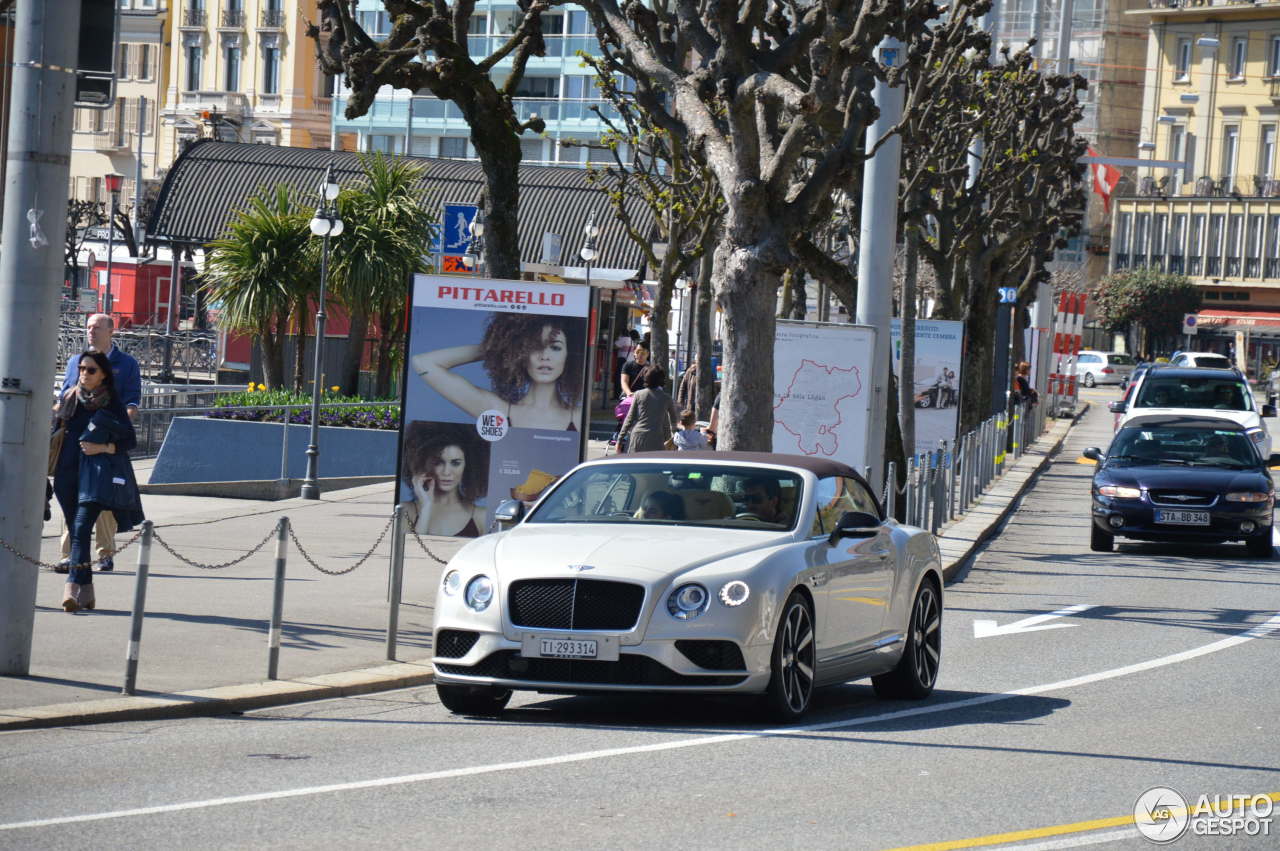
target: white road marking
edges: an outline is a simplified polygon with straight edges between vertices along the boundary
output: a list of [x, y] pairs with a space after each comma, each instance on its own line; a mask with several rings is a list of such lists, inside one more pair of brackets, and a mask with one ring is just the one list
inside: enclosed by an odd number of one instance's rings
[[1129, 839], [1140, 839], [1141, 835], [1135, 827], [1126, 827], [1117, 829], [1025, 844], [1007, 845], [1000, 845], [1000, 851], [1055, 851], [1059, 849], [1089, 846], [1119, 841]]
[[1082, 604], [1064, 608], [1050, 613], [1028, 617], [999, 627], [995, 620], [977, 619], [973, 621], [974, 638], [980, 638], [1072, 627], [1079, 624], [1067, 623], [1048, 624], [1047, 621], [1062, 617], [1066, 617], [1093, 608], [1093, 605]]
[[526, 760], [465, 767], [413, 774], [194, 801], [172, 804], [0, 824], [0, 830], [16, 830], [177, 812], [240, 804], [418, 783], [462, 777], [569, 764], [643, 753], [649, 753], [802, 733], [867, 726], [923, 715], [945, 712], [1026, 696], [1034, 696], [1125, 676], [1195, 659], [1280, 631], [1280, 612], [1265, 622], [1245, 632], [1185, 651], [1121, 667], [1073, 678], [1001, 693], [992, 693], [961, 700], [930, 704], [854, 719], [845, 719], [753, 732], [711, 735], [662, 743], [604, 749]]

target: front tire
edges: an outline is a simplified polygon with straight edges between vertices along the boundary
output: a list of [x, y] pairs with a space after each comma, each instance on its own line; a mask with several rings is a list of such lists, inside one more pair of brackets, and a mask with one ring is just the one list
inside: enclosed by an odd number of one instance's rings
[[1247, 539], [1246, 544], [1249, 556], [1261, 559], [1272, 559], [1274, 555], [1271, 530], [1268, 526], [1265, 534], [1256, 535]]
[[930, 395], [925, 395], [915, 404], [922, 409], [927, 409], [933, 407], [933, 397]]
[[459, 715], [488, 717], [500, 715], [512, 695], [511, 690], [488, 686], [452, 685], [437, 683], [436, 690], [442, 704], [453, 713]]
[[788, 598], [778, 626], [771, 658], [772, 675], [765, 694], [765, 706], [771, 718], [778, 721], [787, 722], [798, 720], [808, 710], [814, 690], [816, 662], [816, 638], [812, 611], [806, 597], [796, 590]]
[[1092, 373], [1086, 373], [1083, 380], [1083, 385], [1088, 388], [1091, 388], [1095, 386], [1095, 380]]
[[932, 693], [940, 667], [942, 611], [940, 594], [930, 580], [924, 579], [917, 591], [908, 625], [907, 642], [897, 666], [888, 673], [871, 678], [876, 695], [883, 699], [924, 699]]
[[1093, 552], [1112, 552], [1114, 549], [1114, 535], [1105, 532], [1098, 528], [1096, 524], [1091, 524], [1091, 534], [1090, 547]]

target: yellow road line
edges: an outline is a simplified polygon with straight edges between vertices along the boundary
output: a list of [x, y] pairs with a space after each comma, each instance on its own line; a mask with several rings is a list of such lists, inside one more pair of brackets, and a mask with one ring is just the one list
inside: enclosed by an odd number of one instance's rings
[[[1135, 824], [1135, 817], [1131, 814], [1124, 816], [1097, 819], [1066, 824], [1022, 830], [971, 838], [899, 847], [888, 851], [943, 851], [1003, 844], [1018, 841], [1064, 835]], [[1209, 811], [1212, 807], [1190, 807], [1193, 816]], [[1274, 802], [1280, 802], [1280, 792], [1262, 796]]]

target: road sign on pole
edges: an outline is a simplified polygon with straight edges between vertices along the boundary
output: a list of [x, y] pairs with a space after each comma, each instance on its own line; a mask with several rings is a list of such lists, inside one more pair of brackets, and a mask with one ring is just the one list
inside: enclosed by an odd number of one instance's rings
[[478, 207], [470, 204], [446, 203], [443, 207], [443, 234], [444, 242], [441, 253], [447, 255], [461, 255], [466, 253], [472, 239], [470, 226], [475, 217]]
[[1184, 315], [1183, 324], [1183, 334], [1193, 335], [1198, 333], [1198, 314], [1194, 313], [1188, 313]]

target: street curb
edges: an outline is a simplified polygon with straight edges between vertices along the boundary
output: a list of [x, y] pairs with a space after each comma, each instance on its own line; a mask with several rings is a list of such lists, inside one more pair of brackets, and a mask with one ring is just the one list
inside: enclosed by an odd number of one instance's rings
[[[0, 711], [0, 732], [114, 722], [215, 716], [317, 700], [331, 699], [429, 685], [434, 681], [430, 657], [422, 659], [311, 677], [261, 682], [176, 693], [119, 697], [99, 700], [56, 704]], [[1004, 522], [1036, 476], [1059, 451], [1071, 429], [1090, 407], [1087, 401], [1073, 417], [1057, 420], [1047, 435], [1038, 439], [1028, 450], [1043, 450], [1044, 454], [1036, 461], [1027, 452], [975, 503], [967, 515], [943, 527], [937, 539], [943, 552], [943, 579], [951, 582], [971, 555]], [[958, 531], [967, 521], [973, 529], [948, 539], [946, 531]], [[999, 510], [980, 519], [983, 508], [993, 509]]]
[[125, 696], [100, 700], [57, 704], [0, 711], [0, 732], [52, 727], [127, 721], [152, 720], [221, 715], [316, 700], [331, 699], [426, 685], [434, 681], [430, 658], [350, 671], [288, 680], [277, 680], [177, 693], [146, 696]]
[[[1085, 401], [1071, 417], [1057, 420], [1045, 435], [1037, 439], [1014, 465], [1010, 467], [970, 509], [966, 515], [944, 526], [939, 530], [938, 541], [942, 558], [944, 582], [953, 582], [976, 550], [988, 540], [1013, 511], [1017, 502], [1030, 487], [1035, 478], [1052, 460], [1060, 450], [1071, 430], [1090, 408], [1091, 402]], [[1042, 450], [1043, 454], [1035, 461], [1029, 453], [1033, 450]], [[960, 533], [948, 538], [948, 531]], [[970, 528], [962, 530], [966, 523]]]

